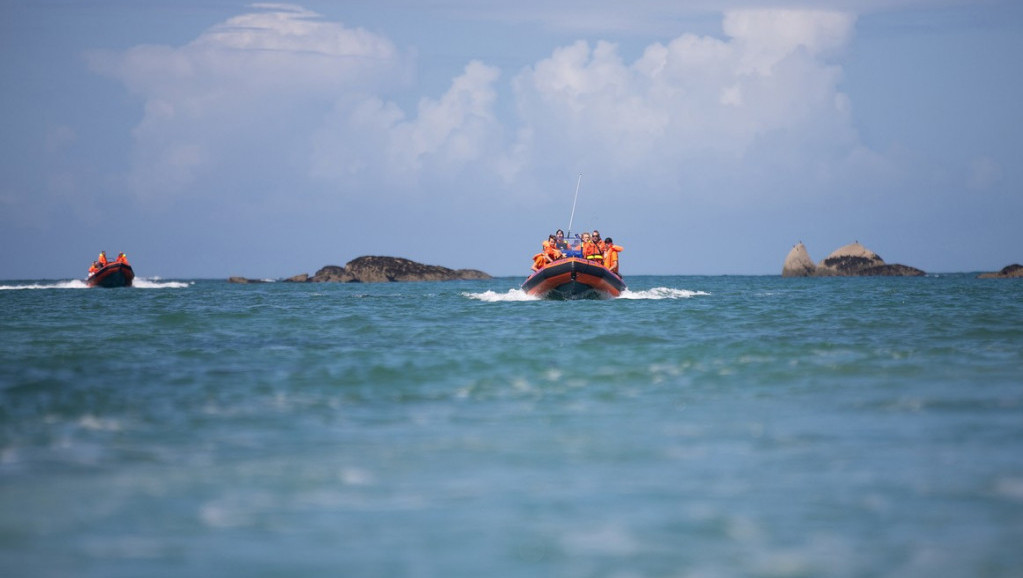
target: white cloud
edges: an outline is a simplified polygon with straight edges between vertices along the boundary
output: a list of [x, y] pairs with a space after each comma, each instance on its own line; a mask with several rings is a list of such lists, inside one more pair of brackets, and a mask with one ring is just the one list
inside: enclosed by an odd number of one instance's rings
[[121, 55], [98, 55], [93, 59], [97, 68], [124, 81], [131, 90], [145, 97], [157, 95], [178, 99], [189, 97], [188, 104], [198, 106], [245, 91], [273, 91], [279, 93], [326, 93], [359, 89], [376, 89], [382, 83], [392, 82], [406, 64], [396, 47], [387, 39], [359, 28], [348, 28], [340, 23], [323, 21], [319, 15], [296, 6], [277, 4], [255, 4], [259, 11], [235, 17], [213, 27], [185, 46], [178, 48], [148, 45], [138, 46]]
[[724, 32], [741, 53], [739, 73], [754, 72], [763, 75], [769, 75], [776, 64], [800, 48], [815, 56], [829, 55], [846, 47], [851, 39], [855, 18], [848, 13], [817, 10], [760, 9], [735, 11], [726, 13], [723, 23]]
[[395, 126], [391, 138], [391, 153], [395, 158], [395, 164], [400, 168], [419, 170], [428, 156], [433, 156], [438, 164], [445, 166], [457, 166], [481, 159], [484, 153], [495, 154], [501, 152], [493, 148], [494, 138], [499, 136], [500, 128], [493, 111], [496, 94], [494, 84], [499, 76], [499, 70], [475, 61], [466, 66], [464, 73], [453, 81], [450, 90], [439, 100], [424, 99], [420, 101], [415, 121], [401, 123]]
[[856, 18], [848, 13], [817, 10], [757, 10], [728, 12], [722, 19], [726, 39], [685, 34], [665, 43], [652, 43], [630, 64], [610, 41], [580, 42], [554, 49], [551, 56], [521, 70], [510, 82], [517, 118], [500, 117], [501, 71], [473, 59], [438, 98], [423, 97], [409, 115], [386, 95], [408, 81], [411, 62], [388, 38], [336, 23], [296, 6], [267, 4], [213, 27], [183, 47], [139, 46], [119, 55], [93, 55], [94, 67], [120, 79], [145, 101], [145, 115], [134, 131], [137, 148], [132, 183], [142, 194], [180, 191], [215, 173], [314, 179], [348, 191], [374, 182], [411, 187], [434, 181], [459, 184], [471, 195], [481, 175], [517, 189], [551, 171], [597, 171], [611, 178], [642, 179], [654, 186], [682, 182], [738, 191], [761, 182], [766, 174], [772, 179], [833, 178], [847, 172], [852, 158], [861, 166], [865, 154], [852, 127], [850, 101], [839, 89], [843, 71], [832, 61], [851, 42]]
[[395, 105], [372, 96], [356, 102], [340, 102], [313, 137], [312, 176], [322, 179], [357, 182], [376, 179], [392, 184], [409, 185], [432, 175], [449, 177], [473, 164], [473, 173], [481, 170], [498, 171], [502, 158], [502, 127], [493, 113], [499, 70], [474, 60], [466, 66], [462, 74], [453, 80], [448, 91], [438, 99], [420, 99], [415, 117], [409, 118]]
[[665, 44], [651, 44], [633, 64], [624, 62], [616, 46], [602, 41], [591, 48], [585, 41], [555, 50], [551, 56], [524, 71], [513, 80], [519, 105], [528, 132], [533, 164], [571, 159], [601, 171], [637, 176], [659, 175], [665, 181], [687, 180], [696, 172], [711, 180], [715, 170], [728, 180], [735, 170], [755, 175], [772, 163], [786, 170], [802, 172], [822, 163], [844, 163], [859, 150], [848, 99], [839, 89], [841, 69], [829, 60], [851, 41], [856, 17], [845, 13], [817, 11], [757, 10], [730, 12], [723, 17], [727, 40], [685, 34]]
[[134, 130], [136, 146], [132, 185], [140, 194], [162, 193], [188, 186], [205, 172], [225, 169], [257, 174], [270, 168], [288, 169], [305, 163], [301, 147], [336, 101], [361, 98], [409, 81], [409, 60], [388, 39], [366, 31], [322, 20], [318, 15], [296, 6], [280, 4], [257, 4], [252, 12], [235, 17], [208, 30], [193, 41], [180, 47], [142, 45], [120, 54], [95, 53], [90, 56], [94, 69], [123, 81], [130, 91], [145, 99], [144, 117]]

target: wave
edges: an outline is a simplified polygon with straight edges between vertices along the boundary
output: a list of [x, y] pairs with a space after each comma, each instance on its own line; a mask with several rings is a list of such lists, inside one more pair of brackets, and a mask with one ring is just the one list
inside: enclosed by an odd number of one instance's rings
[[46, 289], [84, 289], [89, 287], [81, 280], [69, 280], [67, 281], [61, 281], [42, 283], [32, 283], [5, 285], [0, 285], [0, 290], [23, 290]]
[[533, 301], [538, 300], [538, 298], [527, 294], [523, 290], [513, 288], [504, 293], [500, 293], [490, 290], [480, 293], [463, 292], [462, 295], [469, 298], [487, 302], [510, 302]]
[[147, 278], [142, 278], [136, 277], [133, 282], [133, 287], [148, 289], [173, 288], [186, 288], [194, 284], [194, 282], [166, 281], [162, 281], [159, 277]]
[[666, 287], [656, 287], [646, 290], [634, 291], [627, 289], [619, 295], [619, 299], [630, 299], [637, 300], [646, 299], [650, 300], [673, 299], [686, 299], [698, 296], [707, 296], [711, 294], [703, 291], [695, 291], [683, 289], [678, 289]]
[[[619, 299], [643, 300], [686, 299], [698, 296], [706, 296], [711, 294], [706, 292], [664, 287], [656, 287], [651, 289], [635, 291], [627, 289], [619, 295]], [[510, 289], [505, 293], [501, 293], [490, 290], [480, 293], [463, 292], [462, 296], [486, 302], [510, 302], [535, 301], [539, 298], [529, 295], [520, 289]]]
[[[74, 280], [59, 281], [40, 283], [32, 283], [0, 285], [0, 290], [28, 290], [51, 289], [86, 289], [90, 287], [82, 280], [73, 279]], [[162, 281], [159, 277], [149, 278], [142, 278], [136, 277], [133, 282], [133, 288], [151, 289], [174, 288], [186, 288], [195, 282]]]

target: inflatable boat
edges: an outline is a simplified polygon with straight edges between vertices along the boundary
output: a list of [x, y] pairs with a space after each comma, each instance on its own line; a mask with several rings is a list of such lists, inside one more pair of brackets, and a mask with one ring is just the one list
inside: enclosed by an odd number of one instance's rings
[[126, 287], [131, 286], [134, 278], [133, 268], [128, 264], [120, 262], [112, 262], [101, 268], [86, 279], [86, 284], [90, 287]]
[[626, 284], [620, 276], [600, 264], [578, 257], [566, 257], [552, 262], [535, 272], [522, 284], [522, 290], [528, 294], [541, 298], [566, 300], [583, 299], [607, 299], [617, 297], [626, 289]]

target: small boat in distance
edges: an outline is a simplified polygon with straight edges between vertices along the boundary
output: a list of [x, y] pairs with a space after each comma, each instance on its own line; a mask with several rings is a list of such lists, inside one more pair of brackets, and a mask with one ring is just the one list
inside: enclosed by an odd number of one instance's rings
[[[525, 293], [539, 298], [565, 300], [588, 299], [606, 299], [618, 297], [627, 287], [618, 271], [617, 254], [623, 248], [612, 244], [607, 249], [590, 244], [589, 233], [584, 233], [571, 240], [565, 238], [560, 228], [555, 235], [551, 235], [544, 243], [544, 252], [534, 256], [534, 273], [527, 278], [521, 287]], [[570, 238], [582, 175], [577, 180], [571, 215], [568, 228]], [[602, 251], [610, 251], [610, 256], [615, 258], [605, 267]], [[594, 239], [595, 243], [600, 243], [601, 239], [598, 234]], [[604, 240], [610, 244], [613, 240], [609, 237]]]
[[586, 299], [607, 299], [617, 297], [626, 289], [626, 284], [621, 277], [597, 262], [574, 256], [569, 256], [550, 263], [532, 274], [522, 285], [522, 290], [530, 295], [547, 299], [565, 300]]
[[109, 288], [118, 287], [128, 287], [132, 286], [134, 275], [131, 265], [125, 262], [118, 262], [114, 261], [100, 268], [89, 276], [85, 282], [90, 287], [105, 287]]

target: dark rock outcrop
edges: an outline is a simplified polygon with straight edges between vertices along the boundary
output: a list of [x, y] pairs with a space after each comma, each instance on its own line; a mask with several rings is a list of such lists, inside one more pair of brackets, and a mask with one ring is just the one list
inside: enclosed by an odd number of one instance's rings
[[878, 255], [857, 242], [838, 248], [814, 267], [809, 261], [809, 257], [801, 243], [797, 244], [790, 252], [783, 266], [782, 276], [787, 277], [801, 277], [862, 276], [924, 276], [925, 272], [916, 268], [899, 264], [888, 264]]
[[914, 276], [923, 276], [927, 275], [924, 271], [913, 267], [899, 264], [885, 264], [866, 268], [858, 271], [854, 276], [899, 276], [903, 277]]
[[[478, 270], [464, 269], [454, 270], [439, 266], [421, 264], [407, 259], [394, 257], [364, 256], [348, 262], [344, 267], [329, 265], [321, 268], [312, 276], [305, 273], [286, 278], [282, 282], [298, 283], [313, 282], [334, 282], [351, 283], [433, 281], [466, 280], [483, 280], [492, 278], [486, 273]], [[248, 284], [269, 282], [265, 280], [232, 276], [227, 280], [232, 283]]]
[[838, 248], [819, 263], [814, 274], [818, 276], [856, 276], [867, 270], [885, 265], [884, 260], [878, 255], [857, 242]]
[[313, 282], [354, 282], [359, 281], [352, 274], [348, 273], [344, 267], [330, 265], [322, 268], [315, 273], [312, 277], [308, 277], [306, 281]]
[[465, 269], [455, 270], [439, 266], [422, 264], [404, 258], [373, 256], [363, 256], [348, 262], [344, 267], [334, 266], [326, 266], [317, 271], [315, 275], [308, 278], [308, 282], [395, 282], [473, 280], [490, 279], [491, 276], [481, 271]]
[[1005, 267], [998, 272], [984, 273], [978, 275], [978, 278], [990, 279], [991, 278], [1023, 278], [1023, 265], [1017, 264], [1012, 264]]

